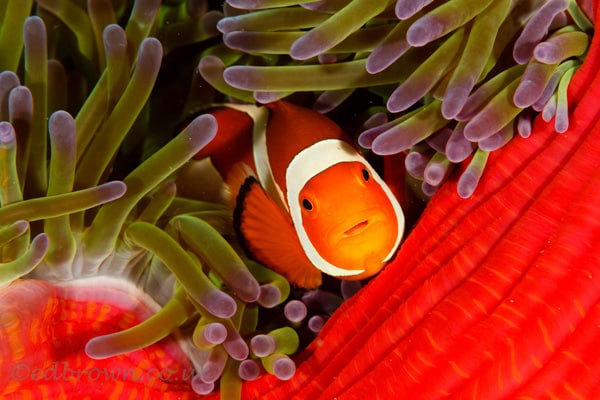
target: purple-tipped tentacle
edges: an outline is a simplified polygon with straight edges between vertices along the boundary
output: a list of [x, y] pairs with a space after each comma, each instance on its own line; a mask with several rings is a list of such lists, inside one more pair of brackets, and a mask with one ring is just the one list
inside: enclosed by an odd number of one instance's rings
[[435, 0], [396, 0], [395, 10], [396, 16], [401, 20], [409, 18], [421, 10], [434, 1]]
[[260, 286], [260, 294], [257, 301], [260, 305], [266, 308], [271, 308], [278, 304], [282, 301], [282, 294], [280, 290], [277, 286], [270, 284], [265, 284]]
[[250, 348], [253, 354], [258, 357], [265, 357], [271, 355], [276, 349], [276, 342], [274, 338], [268, 335], [264, 334], [260, 334], [253, 337], [250, 342]]
[[533, 55], [534, 49], [547, 34], [551, 23], [556, 15], [566, 10], [569, 2], [568, 0], [550, 0], [543, 5], [529, 20], [523, 29], [516, 41], [513, 50], [513, 56], [516, 62], [520, 64], [524, 64], [528, 62]]
[[431, 158], [431, 155], [427, 155], [423, 153], [416, 151], [412, 151], [406, 156], [405, 161], [405, 166], [407, 173], [415, 178], [419, 179], [423, 179], [425, 169], [428, 163]]
[[449, 160], [454, 163], [460, 163], [469, 157], [472, 153], [476, 145], [473, 141], [467, 140], [464, 136], [464, 123], [458, 123], [454, 129], [448, 141], [444, 152]]
[[308, 311], [306, 305], [302, 301], [298, 300], [290, 300], [284, 307], [284, 315], [290, 322], [297, 323], [301, 322], [307, 315]]
[[240, 362], [239, 368], [238, 369], [238, 373], [241, 379], [248, 381], [252, 381], [257, 379], [263, 375], [263, 369], [261, 365], [257, 360], [252, 359], [248, 359]]
[[207, 395], [213, 392], [215, 388], [215, 386], [214, 382], [204, 382], [201, 377], [200, 375], [196, 375], [192, 378], [191, 385], [194, 392], [200, 395]]
[[514, 135], [514, 124], [511, 123], [492, 135], [478, 142], [478, 146], [481, 150], [490, 152], [497, 150], [503, 146], [511, 140]]
[[424, 181], [428, 183], [433, 186], [439, 186], [443, 181], [446, 177], [449, 172], [450, 168], [450, 162], [443, 153], [436, 152], [427, 164], [423, 173]]
[[308, 322], [308, 329], [315, 333], [319, 333], [323, 327], [326, 321], [326, 316], [316, 315], [310, 318]]

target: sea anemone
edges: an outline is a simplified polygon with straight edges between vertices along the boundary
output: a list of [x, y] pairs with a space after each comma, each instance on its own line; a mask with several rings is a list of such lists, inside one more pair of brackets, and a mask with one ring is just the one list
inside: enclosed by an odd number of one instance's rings
[[[585, 78], [569, 93], [569, 83], [586, 56], [590, 34], [591, 2], [557, 1], [483, 1], [478, 3], [418, 1], [374, 2], [363, 1], [229, 0], [221, 13], [204, 1], [164, 0], [8, 0], [0, 5], [0, 151], [2, 184], [0, 188], [0, 236], [2, 263], [0, 270], [0, 385], [3, 398], [135, 397], [192, 398], [202, 394], [232, 398], [390, 397], [396, 393], [451, 395], [461, 384], [473, 393], [495, 387], [486, 383], [506, 383], [507, 394], [541, 365], [546, 366], [532, 382], [532, 393], [550, 381], [558, 393], [580, 394], [587, 390], [566, 379], [567, 387], [543, 376], [563, 377], [562, 365], [575, 377], [589, 366], [583, 386], [597, 383], [598, 369], [581, 351], [592, 347], [597, 317], [595, 270], [572, 268], [576, 260], [596, 267], [592, 240], [576, 246], [577, 254], [554, 244], [556, 238], [575, 245], [589, 198], [596, 204], [594, 184], [583, 185], [598, 166], [589, 163], [595, 136], [586, 133], [596, 116], [581, 110], [573, 118], [567, 94], [591, 107], [591, 96], [582, 96]], [[343, 299], [322, 289], [306, 293], [294, 289], [279, 275], [246, 258], [238, 249], [231, 227], [231, 210], [224, 204], [183, 196], [202, 185], [185, 176], [190, 158], [215, 136], [217, 120], [201, 112], [217, 101], [267, 102], [308, 91], [310, 97], [295, 97], [323, 112], [331, 111], [343, 125], [365, 122], [357, 141], [389, 162], [394, 154], [407, 152], [406, 169], [424, 180], [424, 193], [441, 189], [392, 264], [336, 313]], [[510, 294], [494, 303], [487, 296], [505, 280], [503, 290], [528, 301], [520, 312]], [[512, 281], [501, 268], [516, 260], [513, 249], [530, 256], [512, 270]], [[571, 277], [568, 294], [586, 295], [573, 302], [560, 294], [560, 283]], [[559, 328], [553, 315], [567, 309], [570, 324]], [[574, 203], [563, 215], [552, 201], [569, 192], [560, 204]], [[291, 356], [319, 331], [319, 335], [299, 357]], [[514, 316], [536, 321], [516, 330]], [[361, 286], [345, 285], [340, 289], [346, 298]], [[521, 235], [532, 235], [537, 245], [522, 244]], [[595, 213], [587, 233], [593, 238], [597, 219]], [[424, 377], [444, 373], [434, 386]], [[569, 159], [573, 167], [552, 179]], [[525, 358], [524, 347], [537, 349], [533, 358]], [[460, 321], [449, 330], [445, 323], [454, 316]], [[580, 148], [588, 149], [579, 161], [574, 158]], [[554, 352], [573, 331], [561, 353]], [[543, 284], [526, 286], [532, 276]], [[565, 270], [551, 266], [560, 259]], [[581, 147], [575, 133], [586, 138]]]
[[[234, 249], [231, 223], [232, 211], [224, 204], [179, 196], [181, 167], [216, 135], [217, 122], [211, 114], [198, 115], [172, 136], [194, 107], [213, 101], [213, 90], [191, 91], [175, 106], [165, 106], [164, 93], [174, 93], [193, 80], [193, 66], [174, 89], [167, 74], [183, 66], [176, 62], [181, 47], [208, 44], [218, 33], [214, 27], [221, 13], [209, 10], [205, 1], [173, 1], [162, 4], [157, 0], [117, 1], [91, 0], [86, 3], [66, 1], [9, 1], [0, 6], [0, 47], [4, 48], [0, 60], [0, 117], [1, 207], [0, 328], [6, 339], [0, 343], [2, 398], [66, 396], [87, 396], [103, 398], [128, 386], [135, 394], [185, 396], [212, 391], [222, 377], [224, 392], [236, 397], [242, 377], [252, 380], [267, 372], [288, 380], [296, 369], [290, 357], [299, 347], [299, 334], [288, 325], [298, 325], [308, 310], [283, 309], [291, 287], [283, 277], [248, 259]], [[281, 317], [280, 323], [259, 326], [259, 311], [276, 307]], [[114, 383], [103, 390], [100, 381]]]
[[207, 55], [199, 66], [204, 77], [220, 90], [245, 100], [251, 95], [259, 102], [267, 102], [301, 91], [318, 93], [313, 107], [324, 112], [336, 108], [361, 87], [378, 94], [370, 114], [386, 112], [392, 117], [381, 120], [381, 115], [374, 115], [358, 138], [360, 145], [381, 156], [406, 152], [406, 169], [413, 176], [423, 181], [422, 191], [430, 196], [447, 178], [455, 165], [466, 162], [457, 191], [465, 199], [473, 194], [490, 152], [501, 148], [516, 134], [526, 137], [530, 134], [532, 117], [541, 112], [545, 120], [555, 119], [556, 132], [564, 132], [569, 125], [566, 91], [570, 79], [581, 64], [586, 54], [592, 27], [585, 14], [574, 0], [528, 1], [377, 1], [283, 1], [229, 0], [229, 14], [216, 25], [224, 33], [223, 42], [234, 51], [222, 56]]

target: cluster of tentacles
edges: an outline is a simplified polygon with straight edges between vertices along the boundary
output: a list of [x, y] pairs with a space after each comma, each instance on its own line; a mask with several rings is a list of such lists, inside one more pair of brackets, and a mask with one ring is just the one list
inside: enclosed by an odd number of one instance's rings
[[323, 112], [332, 110], [347, 100], [359, 88], [367, 88], [379, 96], [381, 105], [372, 107], [358, 140], [360, 145], [382, 156], [409, 151], [406, 161], [406, 171], [423, 182], [422, 191], [429, 196], [445, 181], [456, 165], [467, 161], [469, 167], [463, 172], [458, 188], [459, 194], [466, 199], [474, 192], [490, 152], [500, 148], [516, 135], [530, 136], [532, 116], [540, 112], [547, 121], [553, 119], [557, 132], [565, 131], [569, 124], [566, 90], [573, 74], [581, 64], [586, 54], [592, 27], [575, 0], [529, 1], [490, 0], [474, 2], [466, 0], [440, 1], [425, 0], [367, 1], [266, 1], [229, 0], [226, 15], [216, 26], [224, 33], [224, 42], [233, 52], [214, 51], [201, 61], [200, 70], [204, 77], [221, 91], [242, 99], [266, 102], [300, 91], [316, 92], [315, 108]]
[[[299, 330], [306, 330], [306, 340], [313, 337], [342, 298], [331, 299], [324, 291], [295, 295], [289, 305], [290, 285], [282, 276], [248, 259], [236, 248], [232, 225], [232, 210], [224, 204], [181, 196], [185, 186], [203, 186], [181, 178], [180, 169], [217, 134], [217, 121], [210, 115], [198, 115], [173, 136], [192, 109], [214, 101], [213, 90], [189, 89], [194, 65], [174, 89], [172, 85], [172, 54], [185, 46], [203, 43], [218, 36], [215, 25], [222, 13], [210, 10], [206, 2], [143, 0], [131, 1], [10, 1], [0, 4], [0, 177], [0, 352], [0, 396], [7, 398], [99, 395], [101, 399], [129, 384], [133, 394], [188, 396], [212, 392], [222, 379], [224, 396], [238, 397], [242, 378], [250, 381], [268, 373], [289, 380], [296, 370], [292, 356], [300, 346]], [[187, 97], [166, 107], [165, 92], [182, 91]], [[259, 315], [266, 309], [272, 321], [261, 322]]]

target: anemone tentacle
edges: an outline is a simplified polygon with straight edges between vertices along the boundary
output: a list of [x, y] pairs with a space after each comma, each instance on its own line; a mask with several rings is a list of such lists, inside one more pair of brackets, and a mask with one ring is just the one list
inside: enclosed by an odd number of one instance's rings
[[[394, 119], [402, 119], [416, 109], [427, 109], [434, 100], [442, 103], [435, 115], [437, 129], [425, 133], [415, 142], [408, 140], [415, 130], [421, 131], [416, 120], [388, 129], [373, 127], [360, 135], [359, 140], [376, 154], [386, 155], [408, 151], [430, 154], [434, 152], [424, 139], [445, 128], [457, 129], [463, 121], [467, 126], [457, 132], [472, 144], [469, 156], [478, 148], [485, 151], [494, 151], [508, 143], [516, 134], [528, 134], [523, 120], [529, 117], [531, 108], [537, 111], [544, 109], [546, 119], [555, 118], [556, 132], [564, 132], [568, 126], [568, 113], [565, 87], [585, 57], [593, 28], [575, 1], [560, 0], [547, 2], [482, 1], [465, 7], [462, 1], [427, 1], [409, 5], [399, 0], [379, 3], [363, 12], [361, 1], [343, 2], [330, 8], [290, 2], [282, 6], [275, 3], [248, 4], [245, 14], [226, 15], [217, 25], [224, 34], [224, 41], [233, 51], [246, 55], [235, 58], [228, 54], [216, 70], [222, 71], [222, 79], [215, 76], [217, 61], [212, 56], [198, 66], [204, 77], [226, 94], [246, 100], [248, 96], [239, 91], [252, 92], [255, 101], [266, 102], [300, 91], [320, 94], [315, 106], [320, 110], [332, 110], [342, 102], [333, 92], [344, 93], [342, 99], [358, 88], [367, 88], [379, 96]], [[437, 158], [444, 157], [450, 169], [457, 163], [469, 163], [464, 158], [456, 162], [454, 143], [440, 152]], [[470, 184], [461, 186], [461, 196], [468, 198], [476, 188], [477, 181], [470, 178]], [[424, 180], [422, 190], [432, 192], [444, 180]], [[500, 78], [510, 71], [512, 86]], [[513, 61], [502, 55], [509, 52], [515, 57]], [[232, 2], [238, 7], [244, 8], [244, 2]], [[520, 121], [520, 129], [515, 129], [516, 121]]]

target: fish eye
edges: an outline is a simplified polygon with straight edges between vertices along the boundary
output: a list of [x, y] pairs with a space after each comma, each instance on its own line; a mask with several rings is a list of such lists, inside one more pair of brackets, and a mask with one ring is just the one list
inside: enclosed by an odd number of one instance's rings
[[302, 201], [302, 205], [305, 210], [309, 211], [313, 210], [313, 204], [307, 199], [305, 197]]
[[364, 180], [367, 181], [369, 180], [370, 176], [369, 172], [368, 171], [368, 170], [363, 168], [362, 171], [362, 175]]

